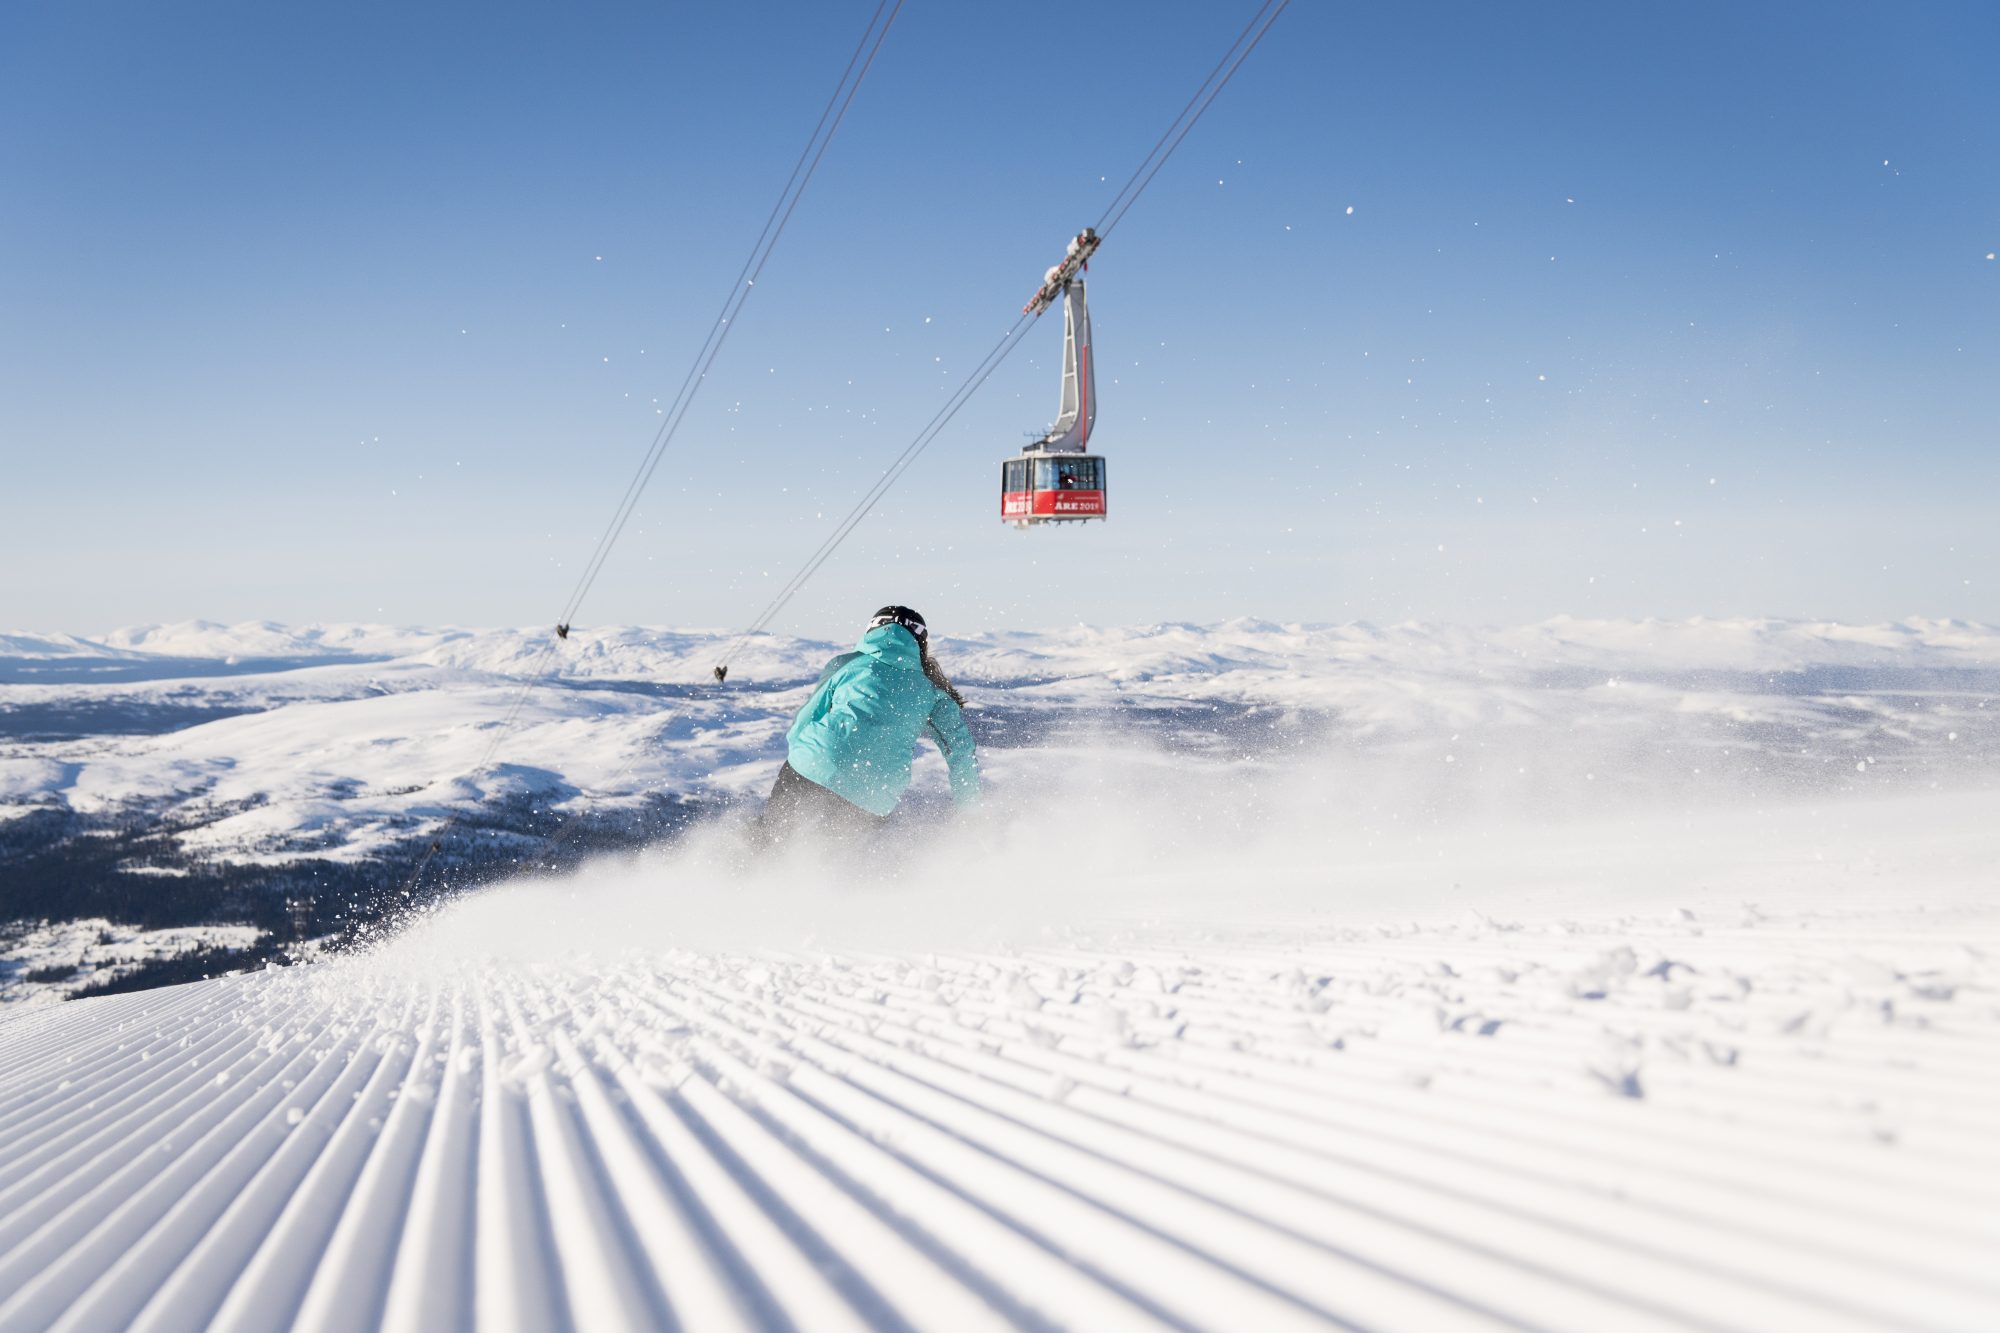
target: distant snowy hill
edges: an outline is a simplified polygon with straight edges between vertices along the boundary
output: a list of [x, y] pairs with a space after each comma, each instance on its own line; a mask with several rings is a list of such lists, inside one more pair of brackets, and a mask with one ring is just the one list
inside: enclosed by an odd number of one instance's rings
[[[1014, 675], [1023, 664], [1049, 659], [1125, 676], [1243, 664], [1360, 662], [1378, 653], [1405, 658], [1457, 654], [1481, 657], [1523, 657], [1538, 665], [1602, 665], [1655, 670], [1797, 670], [1812, 666], [2000, 666], [2000, 630], [1966, 621], [1917, 619], [1871, 626], [1767, 618], [1611, 621], [1558, 617], [1535, 625], [1487, 629], [1407, 623], [1381, 629], [1368, 624], [1298, 625], [1244, 618], [1212, 625], [1176, 624], [985, 633], [949, 640], [960, 655], [971, 653], [1004, 667], [988, 675]], [[267, 621], [226, 624], [199, 620], [119, 628], [96, 638], [22, 632], [0, 634], [0, 658], [72, 656], [195, 658], [394, 658], [426, 654], [439, 663], [501, 671], [523, 669], [549, 640], [546, 626], [527, 630], [432, 629], [352, 623], [293, 626]], [[733, 637], [723, 632], [620, 627], [580, 631], [566, 649], [565, 667], [600, 674], [619, 668], [656, 678], [677, 668], [713, 665], [706, 660]], [[805, 642], [759, 635], [745, 660], [755, 668], [761, 651], [775, 644], [795, 648]]]
[[[624, 627], [580, 630], [552, 648], [548, 631], [192, 623], [116, 631], [99, 642], [58, 635], [10, 635], [0, 659], [0, 923], [107, 919], [123, 928], [258, 924], [266, 942], [316, 939], [384, 910], [431, 838], [451, 824], [432, 881], [669, 838], [691, 820], [755, 805], [783, 757], [783, 731], [825, 661], [845, 644], [760, 635], [734, 653], [726, 686], [710, 674], [730, 638], [722, 632]], [[1049, 794], [1087, 781], [1092, 802], [1171, 779], [1195, 783], [1247, 834], [1294, 817], [1348, 840], [1465, 822], [1927, 790], [1993, 781], [2000, 761], [2000, 630], [1957, 622], [1913, 621], [1879, 627], [1764, 620], [1617, 622], [1561, 619], [1518, 628], [1279, 624], [1261, 621], [991, 632], [942, 639], [938, 656], [963, 686], [996, 801], [1029, 820]], [[942, 767], [925, 746], [911, 803], [918, 818], [945, 803]]]
[[230, 625], [200, 620], [123, 628], [104, 635], [103, 643], [112, 648], [165, 656], [216, 659], [368, 656], [373, 657], [404, 656], [463, 634], [454, 630], [415, 630], [363, 624], [312, 625], [293, 627], [271, 622], [246, 622]]
[[47, 659], [99, 658], [129, 659], [137, 655], [104, 643], [87, 640], [66, 634], [15, 633], [0, 633], [0, 658], [24, 661], [37, 661]]
[[[619, 807], [657, 795], [726, 801], [768, 784], [783, 725], [824, 660], [843, 645], [762, 635], [737, 653], [727, 687], [709, 677], [725, 635], [640, 628], [580, 630], [546, 657], [547, 631], [189, 623], [114, 631], [101, 648], [63, 636], [12, 636], [20, 660], [87, 662], [95, 651], [119, 676], [0, 684], [0, 813], [45, 809], [99, 817], [140, 810], [172, 817], [186, 851], [256, 861], [369, 857], [432, 828], [452, 809], [500, 801]], [[1365, 748], [1428, 746], [1464, 765], [1560, 732], [1589, 735], [1572, 757], [1630, 764], [1646, 748], [1709, 756], [1711, 773], [1744, 769], [1746, 755], [1798, 777], [1806, 767], [1931, 773], [1993, 754], [1994, 713], [1985, 702], [2000, 683], [2000, 631], [1954, 621], [1870, 626], [1760, 620], [1620, 622], [1559, 620], [1514, 629], [1279, 625], [1259, 621], [990, 633], [943, 639], [938, 651], [987, 725], [995, 774], [1005, 780], [1013, 751], [1059, 744], [1078, 727], [1158, 723], [1143, 735], [1241, 752], [1280, 745], [1275, 725]], [[546, 661], [550, 678], [530, 694], [488, 768], [479, 767], [529, 674]], [[185, 676], [187, 662], [267, 661], [270, 669]]]

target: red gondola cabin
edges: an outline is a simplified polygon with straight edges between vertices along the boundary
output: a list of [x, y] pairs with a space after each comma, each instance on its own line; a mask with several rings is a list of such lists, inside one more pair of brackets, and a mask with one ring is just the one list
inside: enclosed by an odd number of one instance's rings
[[1106, 517], [1106, 463], [1101, 456], [1029, 452], [1003, 463], [1002, 494], [1002, 515], [1005, 520], [1023, 524], [1044, 521], [1101, 519]]

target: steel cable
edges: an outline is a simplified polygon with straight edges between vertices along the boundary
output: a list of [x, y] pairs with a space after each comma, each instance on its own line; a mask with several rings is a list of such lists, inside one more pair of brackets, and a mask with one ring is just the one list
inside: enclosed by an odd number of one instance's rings
[[[796, 164], [758, 236], [653, 441], [586, 565], [557, 622], [566, 630], [604, 566], [712, 366], [837, 131], [905, 0], [881, 0]], [[889, 9], [887, 20], [876, 28], [885, 8]]]
[[[925, 425], [756, 618], [730, 642], [714, 668], [718, 681], [726, 677], [730, 660], [750, 638], [768, 626], [844, 542], [1019, 342], [1015, 334], [1038, 315], [1023, 315], [942, 409]], [[1289, 4], [1291, 0], [1265, 0], [1109, 204], [1095, 229], [1101, 240], [1124, 217]]]
[[[860, 39], [735, 280], [664, 419], [558, 617], [556, 635], [545, 643], [478, 764], [467, 775], [468, 781], [486, 771], [518, 721], [528, 698], [547, 678], [555, 645], [564, 637], [622, 533], [755, 286], [875, 60], [905, 0], [879, 0]], [[455, 810], [431, 839], [403, 888], [404, 899], [412, 899], [423, 873], [465, 816]]]
[[[1266, 8], [1270, 14], [1246, 45], [1242, 45], [1242, 37], [1237, 38], [1241, 49], [1232, 62], [1227, 54], [1223, 59], [1230, 67], [1201, 100], [1201, 105], [1173, 137], [1172, 142], [1145, 173], [1144, 178], [1124, 201], [1116, 206], [1115, 214], [1109, 209], [1097, 229], [1101, 238], [1107, 236], [1123, 218], [1231, 79], [1289, 4], [1291, 0], [1267, 0]], [[1251, 26], [1257, 26], [1257, 18], [1253, 17]], [[1215, 80], [1213, 70], [1209, 81]]]
[[[1290, 0], [1265, 0], [1264, 6], [1256, 12], [1244, 28], [1173, 120], [1132, 174], [1114, 195], [1099, 219], [1094, 229], [1102, 236], [1106, 230], [1113, 213], [1117, 212], [1122, 216], [1123, 211], [1119, 205], [1147, 167], [1161, 152], [1162, 147], [1174, 136], [1175, 129], [1187, 118], [1189, 112], [1202, 98], [1203, 94], [1249, 35], [1273, 4], [1282, 9]], [[1272, 13], [1271, 19], [1275, 20], [1276, 14]], [[1165, 158], [1161, 156], [1160, 161], [1164, 162]]]
[[[819, 164], [904, 1], [880, 0], [874, 15], [790, 177], [652, 443], [587, 563], [558, 620], [558, 638], [566, 637], [574, 615], [593, 586], [735, 322], [740, 311]], [[718, 680], [726, 676], [729, 659], [785, 609], [1018, 345], [1020, 329], [1040, 316], [1023, 314], [1001, 338], [938, 412], [925, 424], [757, 616], [730, 644], [715, 667]], [[1266, 0], [1107, 206], [1095, 230], [1101, 239], [1119, 224], [1289, 4], [1291, 0]], [[469, 777], [485, 771], [517, 721], [528, 695], [545, 680], [556, 639], [548, 641], [481, 761]], [[432, 840], [404, 889], [410, 898], [424, 871], [462, 817], [454, 812]], [[566, 827], [548, 841], [552, 846], [567, 833]], [[878, 33], [875, 23], [892, 4]], [[858, 59], [861, 71], [848, 86]]]

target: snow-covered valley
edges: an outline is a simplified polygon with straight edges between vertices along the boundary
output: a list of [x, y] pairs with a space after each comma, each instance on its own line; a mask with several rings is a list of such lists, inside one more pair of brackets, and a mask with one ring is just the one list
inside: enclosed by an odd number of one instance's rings
[[[375, 920], [432, 835], [458, 817], [431, 883], [484, 881], [535, 864], [572, 865], [585, 853], [655, 844], [762, 795], [782, 753], [782, 730], [821, 663], [842, 644], [761, 636], [741, 651], [725, 689], [708, 675], [723, 635], [646, 629], [576, 631], [542, 684], [528, 691], [547, 633], [194, 623], [117, 631], [98, 640], [12, 633], [0, 658], [0, 997], [56, 997], [113, 979], [106, 961], [188, 952], [188, 929], [250, 925], [261, 932], [246, 961], [290, 957]], [[1339, 861], [1370, 845], [1488, 825], [1983, 786], [2000, 754], [2000, 632], [1952, 621], [1865, 627], [1785, 621], [1556, 622], [1511, 629], [1276, 625], [1260, 622], [984, 634], [943, 641], [941, 655], [971, 694], [973, 724], [1002, 809], [1035, 821], [1158, 793], [1162, 773], [1178, 785], [1174, 803], [1144, 802], [1152, 847], [1186, 848], [1207, 816], [1256, 837], [1316, 830], [1325, 845], [1304, 854]], [[34, 924], [44, 920], [164, 936], [104, 956]], [[928, 819], [941, 802], [942, 774], [921, 764], [909, 819]]]
[[[181, 850], [273, 863], [310, 856], [349, 860], [379, 853], [462, 804], [528, 798], [558, 810], [634, 804], [653, 794], [728, 801], [767, 784], [778, 732], [825, 658], [845, 645], [759, 636], [741, 652], [725, 689], [708, 673], [726, 635], [653, 630], [577, 631], [486, 771], [477, 764], [539, 658], [547, 633], [197, 625], [118, 632], [97, 646], [61, 636], [6, 636], [0, 656], [0, 811], [10, 821], [38, 811], [96, 817], [131, 809], [193, 825], [174, 839]], [[1948, 621], [1864, 627], [1789, 622], [1552, 622], [1511, 630], [1284, 626], [1249, 622], [996, 634], [944, 640], [941, 653], [971, 693], [988, 748], [1009, 755], [1111, 735], [1158, 739], [1181, 753], [1264, 756], [1293, 748], [1336, 749], [1359, 758], [1412, 755], [1495, 770], [1490, 755], [1538, 750], [1551, 761], [1517, 785], [1531, 802], [1602, 765], [1602, 780], [1626, 786], [1671, 775], [1675, 792], [1737, 782], [1770, 797], [1886, 782], [1956, 781], [1985, 772], [1996, 751], [1989, 700], [2000, 687], [2000, 631]]]

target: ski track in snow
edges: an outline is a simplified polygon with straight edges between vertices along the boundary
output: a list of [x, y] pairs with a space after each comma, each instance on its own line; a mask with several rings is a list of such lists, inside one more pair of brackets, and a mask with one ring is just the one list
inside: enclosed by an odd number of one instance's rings
[[1010, 952], [901, 955], [655, 952], [602, 961], [425, 964], [389, 954], [27, 1011], [0, 1020], [0, 1329], [752, 1329], [1991, 1329], [2000, 1326], [2000, 1005], [1994, 1001], [2000, 913], [1977, 907], [1650, 918], [1104, 929]]

